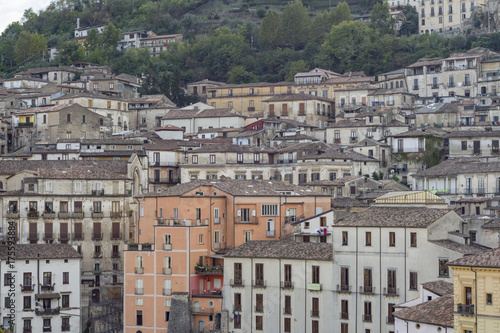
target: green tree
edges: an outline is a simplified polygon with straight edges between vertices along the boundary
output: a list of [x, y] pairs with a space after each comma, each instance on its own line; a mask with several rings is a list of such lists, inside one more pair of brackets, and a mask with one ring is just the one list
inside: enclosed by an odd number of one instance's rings
[[114, 26], [113, 23], [109, 23], [109, 24], [105, 26], [100, 37], [102, 47], [116, 49], [118, 43], [121, 39], [121, 35], [119, 29]]
[[259, 34], [260, 39], [262, 46], [266, 49], [272, 49], [276, 47], [282, 43], [280, 14], [275, 10], [268, 10], [261, 24]]
[[309, 67], [305, 61], [301, 59], [301, 60], [291, 62], [289, 71], [285, 79], [286, 81], [293, 82], [294, 80], [294, 76], [298, 73], [303, 72], [307, 72], [309, 71]]
[[351, 20], [351, 14], [349, 5], [345, 2], [340, 2], [334, 9], [330, 10], [326, 10], [321, 13], [314, 18], [313, 23], [311, 29], [311, 38], [318, 40], [323, 40], [326, 35], [331, 30], [332, 26], [340, 24], [342, 22]]
[[303, 5], [301, 0], [295, 0], [287, 5], [283, 11], [281, 17], [281, 27], [283, 36], [283, 40], [286, 45], [290, 45], [294, 50], [301, 48], [305, 45], [308, 39], [309, 35], [310, 22], [307, 9]]
[[258, 80], [256, 76], [252, 73], [245, 70], [243, 66], [239, 65], [234, 67], [230, 70], [228, 74], [228, 78], [227, 82], [231, 84], [239, 84], [257, 82]]
[[55, 60], [57, 64], [62, 65], [68, 65], [76, 61], [82, 61], [85, 57], [85, 51], [83, 47], [76, 41], [71, 40], [63, 43], [58, 47], [58, 52]]
[[403, 12], [405, 15], [406, 19], [402, 24], [399, 31], [399, 34], [403, 36], [406, 35], [417, 34], [418, 32], [418, 13], [414, 6], [408, 4], [404, 7]]
[[87, 34], [87, 36], [84, 43], [85, 46], [88, 51], [93, 51], [101, 47], [101, 42], [100, 37], [97, 30], [95, 29], [91, 29]]
[[395, 24], [395, 20], [390, 13], [388, 2], [382, 3], [376, 3], [373, 7], [370, 18], [370, 26], [374, 29], [378, 30], [383, 34], [394, 34], [395, 32], [394, 28]]
[[19, 36], [14, 48], [14, 52], [15, 58], [17, 63], [20, 64], [26, 61], [33, 61], [42, 58], [46, 55], [47, 46], [47, 42], [44, 36], [37, 33], [32, 34], [32, 33], [26, 31], [22, 31]]

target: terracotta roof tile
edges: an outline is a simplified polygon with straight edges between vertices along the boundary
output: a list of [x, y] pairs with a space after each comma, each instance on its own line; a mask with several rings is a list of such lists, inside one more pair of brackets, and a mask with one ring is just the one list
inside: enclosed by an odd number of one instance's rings
[[450, 266], [462, 266], [485, 267], [489, 267], [500, 268], [500, 248], [496, 248], [482, 253], [473, 255], [465, 256], [463, 258], [453, 261], [448, 264]]
[[302, 243], [290, 241], [251, 241], [245, 243], [238, 247], [228, 252], [224, 257], [245, 258], [261, 258], [284, 259], [310, 260], [333, 261], [333, 247], [327, 243]]
[[425, 282], [427, 283], [422, 283], [422, 287], [427, 290], [428, 290], [440, 296], [443, 296], [453, 294], [454, 290], [453, 283], [441, 280], [435, 280], [437, 281]]
[[453, 309], [454, 311], [453, 295], [446, 295], [430, 301], [425, 302], [403, 310], [394, 312], [395, 317], [405, 320], [439, 326], [453, 327], [454, 321], [454, 316]]
[[[14, 252], [16, 259], [58, 259], [77, 258], [81, 258], [81, 256], [71, 245], [67, 244], [16, 244]], [[0, 258], [6, 260], [8, 258], [9, 245], [0, 245]]]

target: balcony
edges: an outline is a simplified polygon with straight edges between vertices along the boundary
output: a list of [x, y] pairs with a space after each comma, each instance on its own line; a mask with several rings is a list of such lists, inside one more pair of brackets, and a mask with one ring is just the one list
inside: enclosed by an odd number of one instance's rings
[[92, 190], [92, 195], [95, 196], [100, 196], [104, 195], [104, 190], [100, 189], [102, 190]]
[[223, 267], [221, 266], [196, 266], [195, 269], [196, 274], [207, 275], [219, 275], [223, 274]]
[[168, 267], [163, 267], [163, 274], [166, 275], [171, 275], [172, 273], [172, 269]]
[[394, 316], [387, 316], [386, 319], [386, 323], [389, 324], [394, 324], [395, 321]]
[[19, 212], [8, 212], [6, 216], [8, 217], [6, 218], [19, 218]]
[[135, 288], [135, 294], [138, 295], [143, 295], [143, 288]]
[[260, 305], [255, 305], [254, 310], [254, 312], [259, 313], [263, 313], [264, 311], [264, 309], [263, 304], [258, 304]]
[[361, 286], [359, 287], [360, 291], [358, 291], [362, 294], [374, 294], [375, 292], [375, 287], [371, 286]]
[[417, 85], [416, 87], [414, 84], [413, 89], [414, 90], [419, 90], [419, 86]]
[[339, 284], [341, 285], [337, 285], [337, 292], [346, 293], [350, 293], [351, 291], [351, 286], [346, 284]]
[[28, 327], [23, 327], [23, 333], [31, 333], [32, 331], [32, 327], [30, 326]]
[[432, 84], [431, 89], [437, 89], [440, 87], [436, 84]]
[[294, 283], [291, 281], [281, 281], [281, 288], [284, 289], [294, 289]]
[[83, 219], [84, 217], [84, 213], [82, 212], [74, 212], [73, 214], [73, 218], [76, 219]]
[[357, 137], [350, 137], [350, 142], [357, 142]]
[[33, 127], [34, 123], [32, 122], [19, 122], [18, 125], [18, 127]]
[[56, 213], [54, 212], [44, 212], [43, 214], [43, 218], [48, 219], [52, 219], [56, 218]]
[[399, 294], [399, 288], [391, 287], [387, 287], [389, 288], [384, 288], [383, 293], [386, 296], [398, 296]]
[[248, 107], [248, 109], [247, 110], [251, 112], [254, 111], [255, 111], [255, 107]]
[[92, 218], [104, 218], [104, 213], [102, 212], [92, 212]]
[[163, 288], [163, 295], [166, 296], [171, 296], [172, 291], [171, 289]]
[[275, 237], [275, 230], [267, 230], [267, 237]]
[[28, 240], [31, 241], [37, 241], [38, 239], [38, 233], [29, 233], [28, 236]]
[[155, 184], [176, 184], [180, 183], [180, 178], [165, 178], [159, 177], [161, 178], [150, 178], [149, 181], [150, 183]]
[[92, 233], [92, 240], [94, 240], [101, 241], [103, 238], [103, 233]]
[[[57, 315], [60, 313], [60, 309], [58, 308], [42, 308], [40, 309], [35, 309], [35, 314], [40, 316], [51, 315]], [[45, 327], [44, 328], [45, 330]]]
[[113, 240], [118, 240], [122, 239], [122, 233], [111, 233], [110, 239]]
[[220, 243], [214, 243], [214, 250], [220, 250], [221, 246], [220, 247]]
[[240, 279], [234, 279], [236, 280], [230, 279], [230, 286], [235, 287], [243, 287], [244, 285], [244, 280]]
[[172, 249], [172, 244], [164, 244], [163, 250], [164, 249], [166, 251], [171, 251]]
[[34, 285], [23, 285], [21, 286], [22, 292], [33, 292], [34, 290], [34, 286], [36, 285], [32, 284]]
[[30, 211], [27, 213], [27, 217], [30, 218], [38, 218], [39, 216], [39, 212], [37, 211]]
[[283, 314], [286, 315], [292, 315], [292, 309], [290, 306], [289, 308], [285, 307], [283, 309]]
[[110, 215], [111, 218], [121, 218], [122, 216], [122, 212], [120, 211], [112, 211]]
[[372, 322], [372, 315], [370, 314], [365, 314], [363, 315], [362, 316], [362, 321], [365, 322]]
[[170, 167], [178, 166], [178, 163], [176, 162], [157, 161], [151, 161], [149, 164], [150, 167], [165, 167], [172, 166]]
[[103, 255], [102, 252], [94, 252], [93, 254], [93, 258], [102, 258]]
[[474, 305], [472, 304], [459, 304], [461, 303], [457, 304], [457, 312], [458, 314], [469, 315], [473, 315], [474, 313]]
[[348, 320], [349, 318], [349, 313], [347, 312], [341, 312], [340, 315], [340, 319], [344, 320]]
[[94, 275], [98, 275], [102, 274], [102, 270], [98, 269], [100, 270], [94, 270]]
[[59, 240], [62, 241], [68, 241], [70, 240], [70, 236], [69, 233], [60, 233], [59, 236]]
[[112, 253], [111, 257], [114, 258], [120, 258], [120, 253], [118, 252], [112, 252]]
[[73, 234], [73, 238], [71, 238], [75, 241], [79, 241], [84, 240], [84, 234]]
[[142, 267], [135, 267], [135, 273], [138, 274], [144, 274], [144, 268]]
[[44, 325], [43, 330], [43, 332], [52, 332], [52, 330], [51, 326], [45, 327]]
[[46, 240], [53, 240], [55, 238], [53, 233], [44, 233], [43, 239]]
[[193, 296], [202, 297], [222, 297], [222, 290], [211, 289], [207, 290], [192, 289], [191, 291], [191, 295]]
[[319, 317], [319, 310], [311, 310], [311, 317]]
[[70, 331], [70, 325], [68, 324], [64, 325], [64, 323], [61, 327], [61, 331]]
[[197, 307], [193, 306], [192, 309], [192, 314], [210, 315], [213, 315], [214, 313], [214, 308], [212, 307]]
[[266, 286], [266, 281], [261, 279], [256, 279], [258, 280], [254, 280], [254, 287], [257, 288], [265, 288]]

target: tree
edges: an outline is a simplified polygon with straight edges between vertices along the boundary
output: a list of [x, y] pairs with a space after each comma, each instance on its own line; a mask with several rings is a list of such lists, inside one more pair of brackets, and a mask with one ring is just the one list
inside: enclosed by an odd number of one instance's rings
[[226, 81], [230, 84], [240, 84], [256, 82], [258, 81], [256, 76], [252, 73], [245, 70], [243, 66], [239, 65], [241, 66], [236, 66], [232, 68], [228, 74], [228, 81]]
[[281, 25], [284, 43], [291, 46], [295, 50], [298, 48], [302, 48], [307, 42], [309, 35], [309, 29], [310, 23], [307, 9], [302, 4], [301, 0], [296, 0], [288, 4], [283, 11], [281, 17]]
[[418, 13], [416, 9], [411, 5], [407, 4], [403, 9], [403, 13], [405, 14], [406, 19], [402, 24], [400, 28], [399, 33], [401, 36], [407, 35], [416, 34], [418, 33]]
[[22, 31], [19, 36], [14, 49], [15, 58], [17, 63], [20, 64], [26, 61], [30, 61], [37, 60], [45, 56], [47, 48], [47, 42], [44, 36], [37, 33], [32, 34], [26, 31]]
[[395, 34], [394, 28], [395, 22], [395, 18], [393, 18], [389, 11], [389, 6], [387, 2], [382, 3], [376, 3], [373, 7], [370, 18], [370, 27], [374, 29], [378, 30], [383, 34]]
[[121, 39], [121, 35], [119, 29], [114, 26], [113, 23], [109, 23], [109, 24], [105, 26], [100, 37], [102, 47], [116, 49], [118, 43]]
[[57, 64], [64, 65], [68, 65], [74, 62], [83, 60], [85, 56], [85, 51], [83, 47], [76, 41], [71, 40], [63, 43], [58, 47], [58, 52], [55, 60]]
[[349, 5], [345, 2], [340, 2], [334, 9], [330, 10], [326, 10], [316, 16], [313, 22], [311, 29], [311, 38], [318, 40], [323, 40], [326, 35], [331, 30], [332, 26], [337, 25], [344, 21], [351, 21], [351, 14]]
[[299, 61], [294, 61], [290, 63], [290, 68], [288, 74], [285, 79], [286, 81], [293, 82], [295, 74], [302, 72], [306, 72], [309, 71], [309, 67], [305, 61], [303, 60], [297, 60]]
[[266, 15], [262, 21], [259, 34], [261, 43], [264, 49], [273, 49], [282, 43], [280, 14], [275, 10], [271, 10], [271, 9], [267, 11]]

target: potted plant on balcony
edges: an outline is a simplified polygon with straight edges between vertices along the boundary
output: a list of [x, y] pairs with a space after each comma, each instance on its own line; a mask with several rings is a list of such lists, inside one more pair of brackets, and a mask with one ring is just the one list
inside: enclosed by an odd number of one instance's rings
[[151, 250], [152, 248], [152, 244], [150, 243], [143, 243], [142, 246], [142, 250]]
[[128, 250], [136, 250], [134, 251], [138, 250], [138, 244], [136, 243], [132, 243], [128, 244]]
[[198, 264], [195, 265], [195, 272], [204, 272], [206, 269], [206, 267], [198, 263]]
[[133, 211], [134, 213], [133, 209], [129, 209], [129, 217], [132, 217], [133, 215]]

